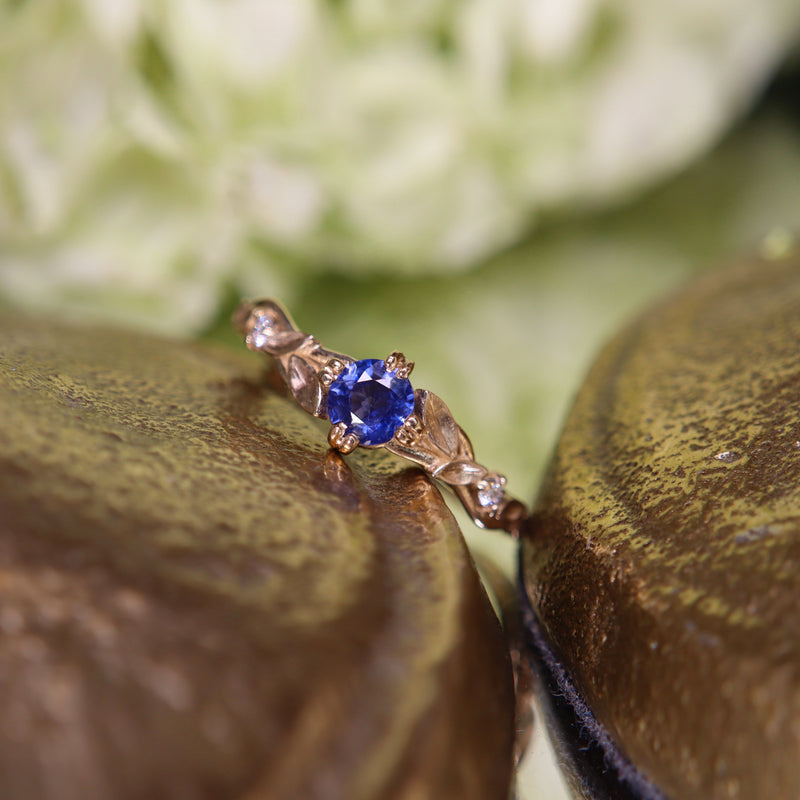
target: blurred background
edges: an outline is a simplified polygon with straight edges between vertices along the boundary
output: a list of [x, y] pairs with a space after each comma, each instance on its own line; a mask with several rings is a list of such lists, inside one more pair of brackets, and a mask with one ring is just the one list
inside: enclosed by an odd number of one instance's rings
[[[278, 296], [325, 345], [362, 358], [401, 349], [416, 362], [415, 383], [441, 394], [470, 436], [482, 463], [505, 470], [513, 493], [532, 498], [573, 395], [596, 350], [629, 318], [696, 272], [731, 263], [763, 247], [779, 250], [800, 218], [800, 4], [794, 0], [347, 0], [0, 0], [0, 305], [84, 320], [100, 320], [177, 336], [236, 342], [228, 318], [240, 296]], [[493, 550], [511, 570], [512, 550], [484, 534], [472, 544]]]

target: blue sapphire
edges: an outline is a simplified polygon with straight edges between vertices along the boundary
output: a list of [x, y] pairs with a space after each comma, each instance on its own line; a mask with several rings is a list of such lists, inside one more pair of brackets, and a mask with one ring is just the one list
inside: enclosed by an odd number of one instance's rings
[[408, 379], [397, 377], [396, 373], [386, 371], [384, 360], [367, 359], [351, 362], [330, 386], [327, 403], [329, 418], [332, 424], [346, 423], [348, 433], [355, 434], [362, 445], [379, 445], [388, 442], [407, 417], [412, 413], [414, 406], [414, 391]]

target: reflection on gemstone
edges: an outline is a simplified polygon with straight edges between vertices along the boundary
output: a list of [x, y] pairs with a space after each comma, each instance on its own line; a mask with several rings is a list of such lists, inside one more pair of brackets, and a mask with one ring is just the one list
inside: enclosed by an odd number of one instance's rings
[[490, 473], [483, 478], [477, 485], [477, 491], [478, 501], [482, 507], [492, 510], [496, 510], [503, 498], [506, 479], [502, 476], [495, 473]]
[[379, 445], [390, 441], [397, 430], [414, 409], [414, 391], [408, 379], [397, 377], [396, 373], [387, 371], [383, 360], [366, 359], [350, 363], [330, 386], [328, 397], [328, 414], [332, 424], [344, 423], [347, 427], [347, 433], [355, 434], [363, 445]]
[[251, 333], [251, 339], [254, 346], [259, 347], [263, 347], [274, 333], [273, 322], [271, 318], [264, 313], [255, 317], [254, 324]]

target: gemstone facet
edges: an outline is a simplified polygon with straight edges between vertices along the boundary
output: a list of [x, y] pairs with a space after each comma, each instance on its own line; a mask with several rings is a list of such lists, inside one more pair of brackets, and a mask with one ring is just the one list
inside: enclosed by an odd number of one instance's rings
[[250, 336], [255, 347], [262, 347], [267, 343], [274, 333], [274, 328], [272, 319], [265, 314], [261, 314], [255, 318], [252, 330]]
[[394, 371], [386, 371], [384, 360], [366, 359], [350, 363], [331, 385], [328, 394], [328, 416], [333, 425], [344, 423], [347, 427], [347, 432], [356, 435], [362, 445], [379, 445], [388, 442], [414, 409], [414, 391], [408, 379], [397, 377]]
[[495, 512], [503, 498], [506, 481], [505, 477], [494, 473], [488, 473], [477, 485], [477, 492], [478, 500], [481, 506]]

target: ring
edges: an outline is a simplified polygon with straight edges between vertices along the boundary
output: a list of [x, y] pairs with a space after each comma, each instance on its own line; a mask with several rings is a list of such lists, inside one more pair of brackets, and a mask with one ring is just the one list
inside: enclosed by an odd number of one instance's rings
[[315, 338], [297, 329], [286, 310], [274, 300], [242, 301], [233, 317], [234, 326], [243, 334], [248, 349], [272, 356], [286, 385], [298, 404], [311, 415], [331, 420], [328, 443], [342, 454], [348, 454], [358, 446], [373, 448], [382, 447], [419, 465], [430, 476], [453, 490], [474, 522], [481, 527], [505, 530], [517, 538], [527, 518], [526, 506], [505, 492], [506, 477], [476, 463], [469, 438], [456, 423], [444, 402], [430, 391], [413, 388], [409, 380], [414, 364], [399, 352], [393, 352], [385, 359], [355, 359], [323, 348]]

